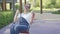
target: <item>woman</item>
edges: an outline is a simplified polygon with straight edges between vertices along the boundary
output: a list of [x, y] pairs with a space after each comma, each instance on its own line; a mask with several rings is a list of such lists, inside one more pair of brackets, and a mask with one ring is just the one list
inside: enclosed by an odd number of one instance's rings
[[[36, 15], [32, 12], [29, 12], [30, 8], [30, 4], [26, 4], [24, 8], [24, 13], [22, 13], [20, 14], [19, 10], [17, 10], [14, 18], [14, 22], [16, 22], [18, 22], [16, 23], [13, 25], [12, 26], [10, 30], [10, 34], [19, 34], [20, 33], [25, 34], [29, 34], [30, 23], [31, 25], [33, 23], [34, 15]], [[21, 24], [17, 25], [17, 23], [19, 22]]]

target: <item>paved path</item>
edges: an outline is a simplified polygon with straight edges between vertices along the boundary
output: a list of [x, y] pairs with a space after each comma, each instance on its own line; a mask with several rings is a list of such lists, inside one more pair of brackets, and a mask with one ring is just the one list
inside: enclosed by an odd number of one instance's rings
[[[36, 13], [35, 19], [36, 17], [37, 21], [36, 19], [33, 24], [31, 26], [30, 30], [30, 34], [60, 34], [60, 15], [56, 14], [49, 14], [51, 13], [48, 14], [44, 13], [46, 14], [42, 14]], [[0, 34], [9, 34], [11, 32], [9, 32], [11, 24], [1, 29], [0, 30]], [[37, 17], [37, 15], [38, 15], [38, 16]]]
[[39, 21], [35, 23], [31, 26], [30, 33], [33, 34], [60, 34], [60, 21], [56, 20], [41, 20], [43, 21]]
[[[35, 21], [31, 26], [30, 30], [30, 34], [60, 34], [60, 20], [35, 20]], [[0, 30], [0, 34], [9, 34], [10, 33], [9, 30], [11, 29], [9, 29], [11, 25], [11, 24], [7, 26]]]
[[46, 20], [60, 20], [60, 14], [56, 14], [46, 13], [41, 14], [39, 13], [35, 13], [36, 16], [35, 17], [36, 19], [43, 20], [41, 19]]

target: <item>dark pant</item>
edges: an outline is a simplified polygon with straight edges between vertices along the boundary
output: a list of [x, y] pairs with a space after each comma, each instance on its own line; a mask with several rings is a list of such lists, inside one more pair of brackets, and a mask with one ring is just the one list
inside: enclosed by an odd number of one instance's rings
[[22, 33], [29, 32], [29, 27], [30, 29], [28, 22], [25, 22], [27, 21], [23, 19], [23, 21], [20, 20], [20, 22], [23, 22], [19, 24], [16, 23], [11, 26], [10, 30], [10, 34], [17, 34]]

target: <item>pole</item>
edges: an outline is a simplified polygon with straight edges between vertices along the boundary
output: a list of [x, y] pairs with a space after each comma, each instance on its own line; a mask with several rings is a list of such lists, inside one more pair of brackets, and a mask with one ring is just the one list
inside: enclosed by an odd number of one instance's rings
[[14, 0], [12, 0], [12, 4], [13, 16], [14, 18], [16, 10], [15, 9], [15, 4]]
[[26, 0], [25, 0], [25, 4], [26, 4]]
[[42, 10], [42, 0], [40, 0], [40, 13], [42, 14], [43, 13]]
[[22, 12], [22, 0], [20, 0], [20, 15]]
[[3, 10], [6, 10], [6, 0], [2, 0], [3, 8]]

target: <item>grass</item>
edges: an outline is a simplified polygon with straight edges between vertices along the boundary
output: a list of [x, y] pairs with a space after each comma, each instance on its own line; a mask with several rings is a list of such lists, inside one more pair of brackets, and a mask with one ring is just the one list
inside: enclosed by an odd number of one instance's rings
[[1, 11], [0, 14], [0, 28], [1, 28], [7, 25], [13, 21], [13, 12], [11, 11]]

